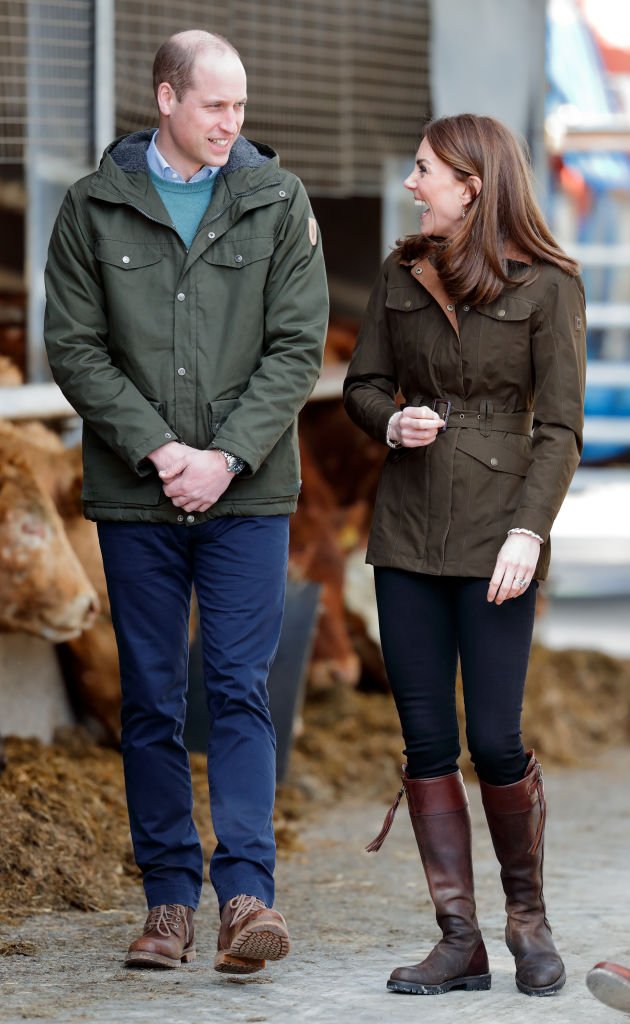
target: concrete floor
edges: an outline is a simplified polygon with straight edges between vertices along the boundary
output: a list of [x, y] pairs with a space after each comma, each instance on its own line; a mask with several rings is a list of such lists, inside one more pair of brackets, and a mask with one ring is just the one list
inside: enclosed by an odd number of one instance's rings
[[452, 1024], [461, 1012], [468, 1022], [523, 1024], [588, 1024], [625, 1019], [592, 998], [584, 985], [585, 972], [599, 959], [610, 958], [630, 963], [630, 897], [628, 848], [630, 841], [630, 749], [623, 749], [577, 771], [546, 772], [549, 818], [546, 853], [546, 900], [555, 938], [567, 964], [568, 985], [556, 998], [538, 999], [520, 995], [514, 987], [512, 961], [502, 941], [503, 914], [497, 867], [482, 816], [477, 788], [470, 786], [474, 825], [478, 913], [491, 959], [492, 990], [481, 993], [454, 992], [440, 997], [405, 997], [386, 992], [385, 982], [392, 967], [417, 961], [436, 939], [435, 925], [403, 804], [391, 834], [379, 855], [365, 855], [361, 849], [380, 827], [384, 806], [347, 804], [332, 808], [304, 833], [305, 852], [279, 864], [277, 905], [289, 919], [294, 944], [290, 958], [251, 978], [230, 980], [211, 971], [217, 912], [208, 889], [198, 919], [198, 960], [176, 972], [134, 972], [120, 966], [125, 949], [144, 916], [140, 895], [125, 911], [95, 914], [65, 913], [32, 917], [13, 928], [0, 926], [0, 940], [16, 939], [36, 944], [35, 956], [0, 957], [0, 1022], [37, 1021], [196, 1024], [211, 1022], [316, 1022], [320, 1024], [405, 1024], [427, 1019], [432, 1024]]

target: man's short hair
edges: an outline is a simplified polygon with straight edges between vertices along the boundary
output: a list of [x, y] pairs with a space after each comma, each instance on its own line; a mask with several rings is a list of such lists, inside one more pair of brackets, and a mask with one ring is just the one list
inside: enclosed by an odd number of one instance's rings
[[165, 41], [157, 51], [153, 65], [153, 88], [156, 99], [159, 86], [162, 82], [169, 82], [179, 103], [188, 90], [193, 86], [195, 62], [200, 53], [207, 50], [214, 50], [219, 56], [230, 51], [240, 59], [240, 55], [233, 45], [221, 35], [201, 31], [178, 33]]

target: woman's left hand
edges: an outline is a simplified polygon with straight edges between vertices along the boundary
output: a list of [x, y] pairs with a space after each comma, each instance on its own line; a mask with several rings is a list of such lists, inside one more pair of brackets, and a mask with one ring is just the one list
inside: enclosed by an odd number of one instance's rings
[[538, 540], [526, 534], [513, 534], [508, 536], [499, 552], [494, 572], [490, 582], [487, 598], [488, 602], [494, 602], [499, 605], [506, 600], [517, 597], [524, 593], [531, 582], [538, 560], [541, 546]]

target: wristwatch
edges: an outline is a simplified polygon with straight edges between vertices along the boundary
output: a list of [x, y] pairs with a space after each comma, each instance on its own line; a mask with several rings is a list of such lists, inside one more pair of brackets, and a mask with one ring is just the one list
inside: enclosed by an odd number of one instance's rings
[[224, 450], [217, 449], [221, 455], [225, 458], [227, 468], [229, 472], [236, 475], [242, 471], [245, 465], [244, 460]]

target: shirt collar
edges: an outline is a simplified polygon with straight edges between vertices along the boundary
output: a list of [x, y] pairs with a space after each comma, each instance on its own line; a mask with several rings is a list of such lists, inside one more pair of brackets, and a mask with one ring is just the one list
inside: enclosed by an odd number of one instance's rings
[[[157, 147], [156, 140], [159, 133], [159, 128], [153, 135], [146, 154], [147, 162], [150, 170], [159, 177], [165, 180], [178, 183], [184, 183], [183, 177], [169, 165]], [[189, 183], [193, 183], [206, 180], [217, 175], [221, 167], [204, 166], [189, 179]]]

